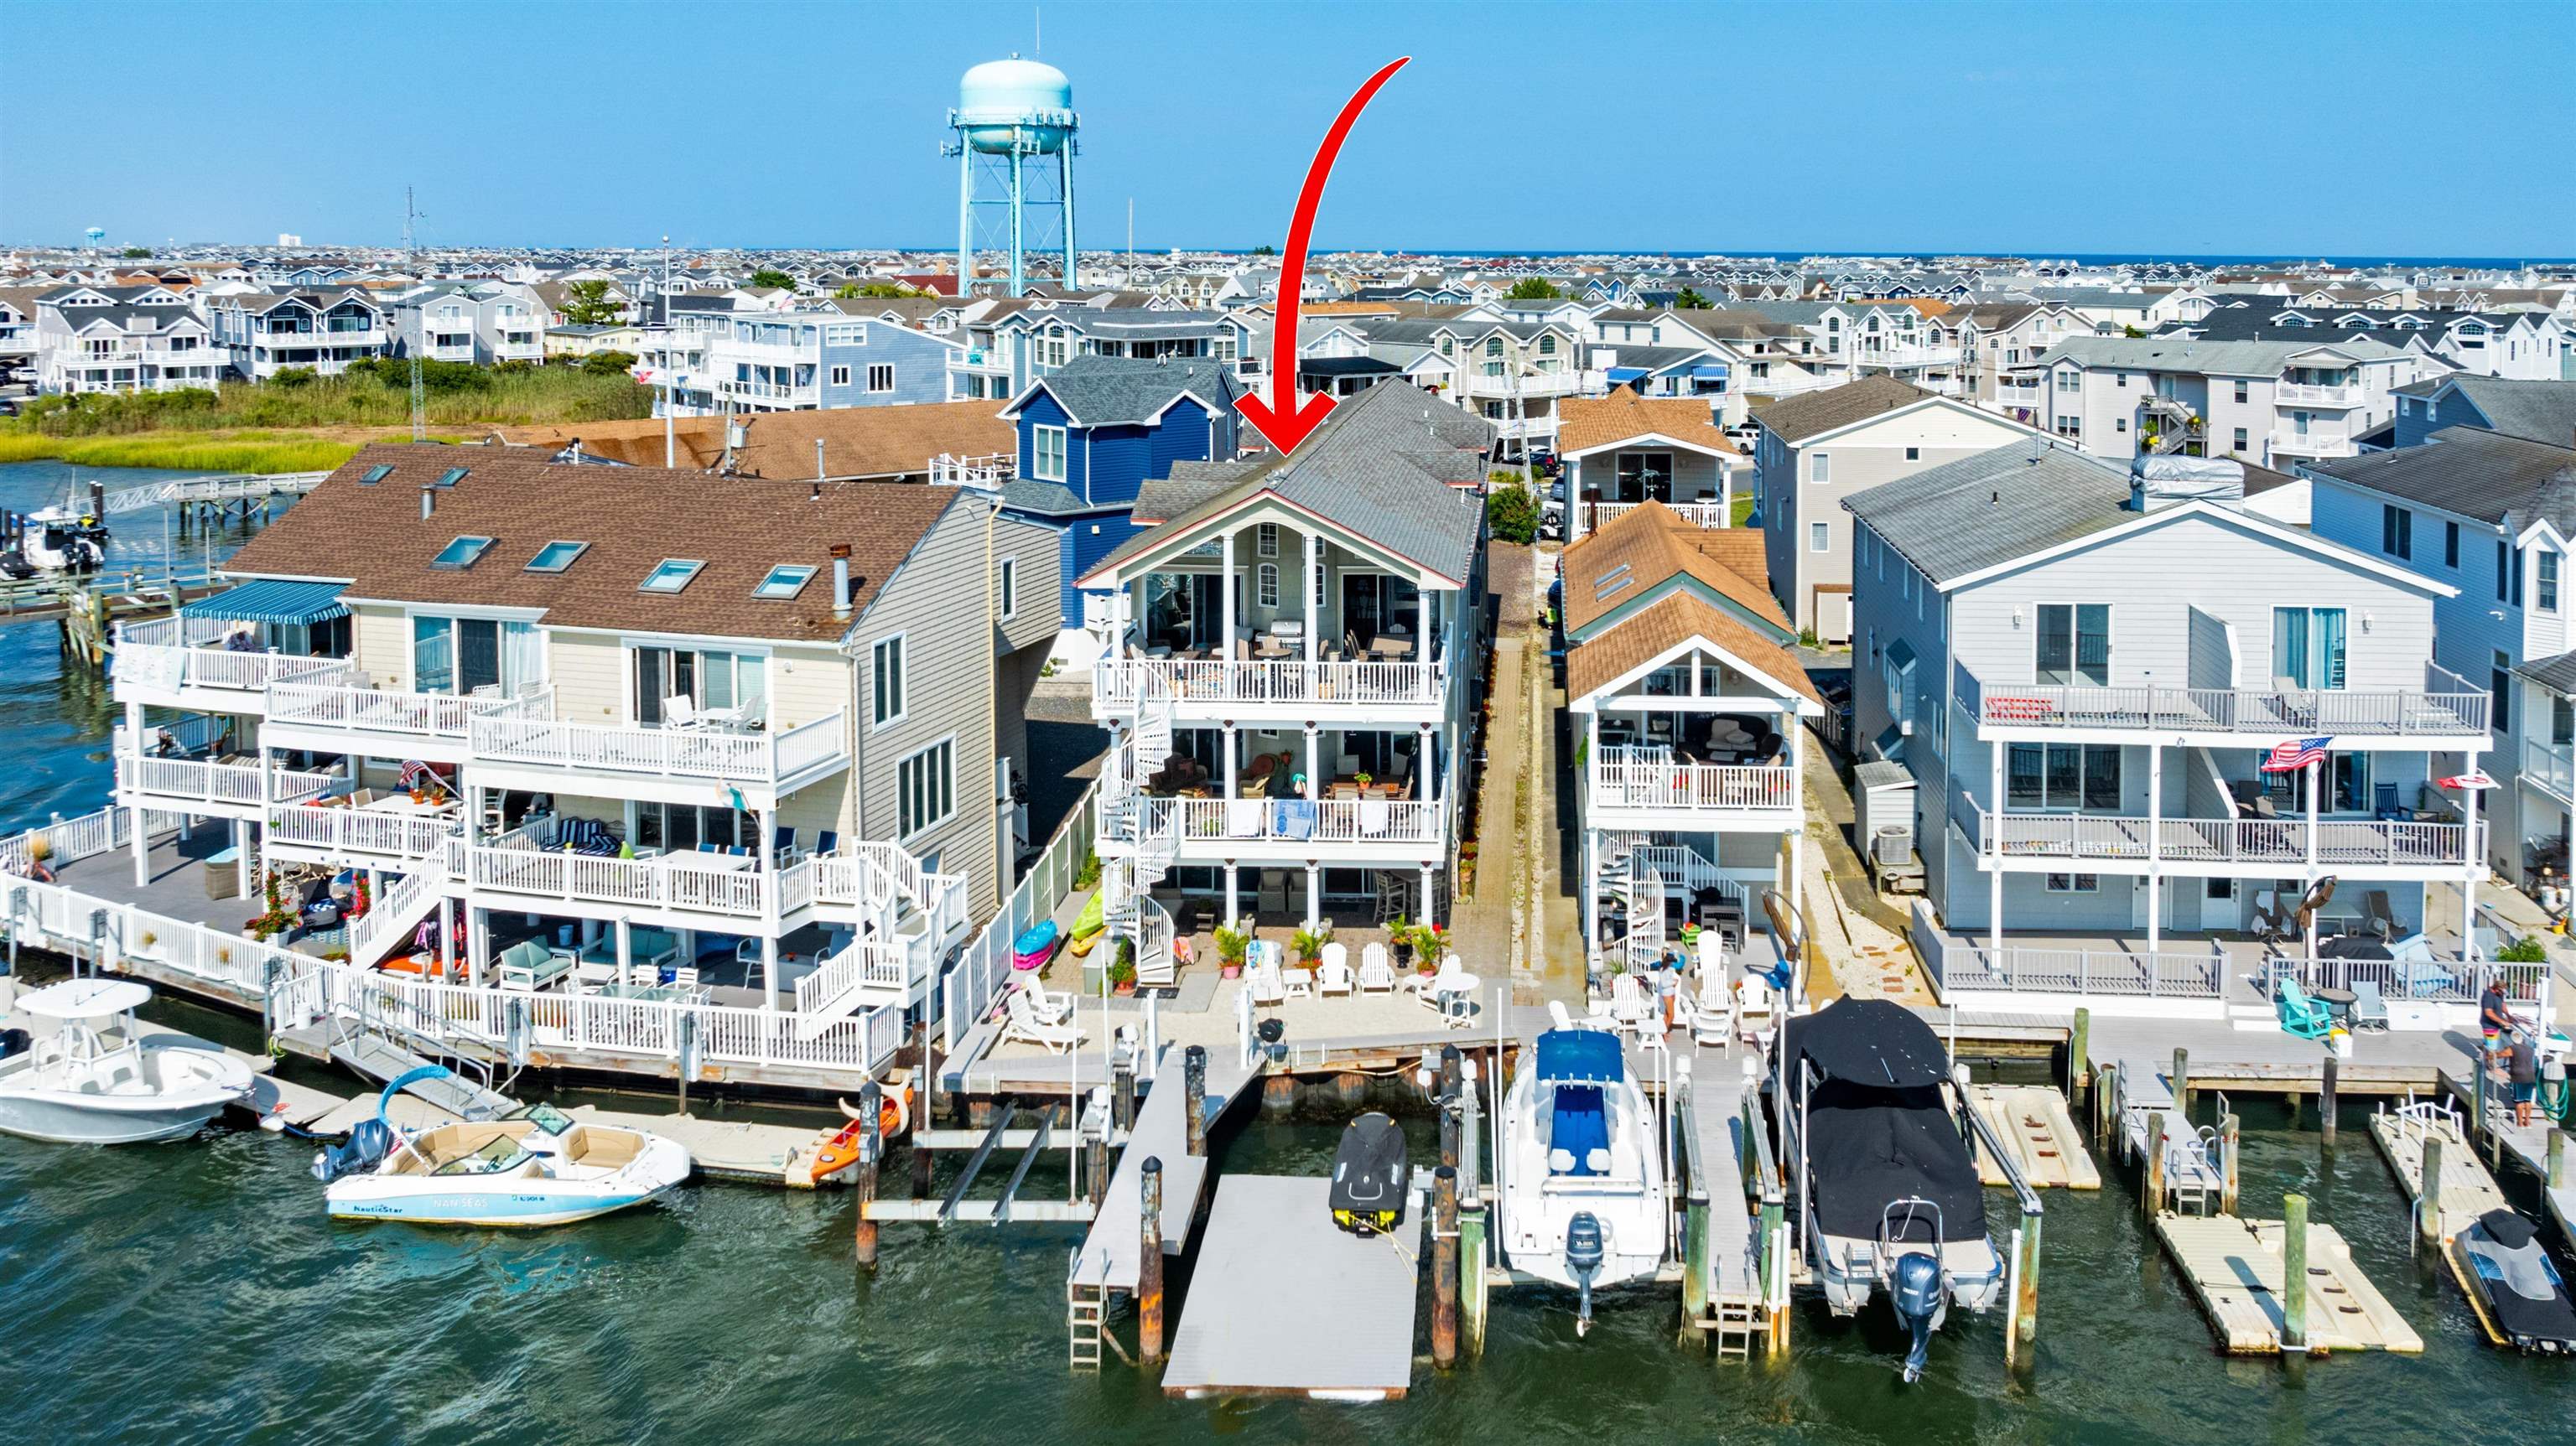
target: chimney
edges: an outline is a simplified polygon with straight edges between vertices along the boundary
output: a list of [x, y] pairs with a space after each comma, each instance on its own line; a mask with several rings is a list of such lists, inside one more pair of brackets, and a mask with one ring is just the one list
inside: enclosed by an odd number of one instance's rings
[[434, 509], [434, 487], [425, 484], [421, 489], [420, 500], [421, 518], [428, 521], [432, 516]]
[[835, 617], [847, 618], [852, 610], [849, 561], [851, 550], [849, 544], [833, 544], [830, 549], [833, 567], [833, 595]]
[[826, 477], [825, 452], [824, 439], [818, 435], [814, 444], [816, 472], [815, 476], [818, 483]]

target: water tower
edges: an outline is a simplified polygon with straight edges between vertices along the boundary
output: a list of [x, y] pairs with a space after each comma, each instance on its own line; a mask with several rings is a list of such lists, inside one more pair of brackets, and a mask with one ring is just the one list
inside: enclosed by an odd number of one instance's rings
[[968, 297], [978, 245], [1008, 253], [1008, 295], [1019, 296], [1026, 290], [1024, 255], [1061, 247], [1063, 283], [1076, 285], [1077, 251], [1072, 168], [1078, 125], [1067, 77], [1055, 67], [1014, 57], [971, 67], [960, 81], [960, 105], [948, 113], [948, 124], [954, 135], [942, 152], [960, 157], [961, 180], [958, 294]]
[[103, 241], [106, 234], [104, 228], [97, 226], [92, 226], [86, 229], [85, 235], [91, 249], [96, 250]]

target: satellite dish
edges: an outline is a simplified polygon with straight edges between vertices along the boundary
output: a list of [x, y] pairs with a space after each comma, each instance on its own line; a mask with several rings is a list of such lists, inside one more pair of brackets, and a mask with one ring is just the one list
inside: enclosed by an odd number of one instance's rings
[[2303, 935], [2311, 928], [2315, 916], [2331, 902], [2337, 887], [2337, 877], [2329, 875], [2318, 878], [2309, 888], [2303, 896], [2297, 910], [2297, 928]]

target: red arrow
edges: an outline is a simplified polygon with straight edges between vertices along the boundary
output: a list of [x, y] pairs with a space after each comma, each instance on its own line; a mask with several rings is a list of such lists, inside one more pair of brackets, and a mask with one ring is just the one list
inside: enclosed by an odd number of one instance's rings
[[1235, 403], [1245, 419], [1283, 454], [1289, 452], [1323, 421], [1336, 404], [1330, 396], [1316, 393], [1299, 402], [1296, 390], [1296, 339], [1311, 226], [1335, 157], [1359, 114], [1383, 84], [1410, 60], [1406, 56], [1384, 66], [1364, 83], [1341, 110], [1326, 135], [1305, 177], [1284, 249], [1275, 318], [1269, 400], [1246, 394]]

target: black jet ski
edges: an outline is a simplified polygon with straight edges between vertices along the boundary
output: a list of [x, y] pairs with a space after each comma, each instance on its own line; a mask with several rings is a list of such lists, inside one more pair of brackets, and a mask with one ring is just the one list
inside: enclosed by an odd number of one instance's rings
[[2530, 1221], [2508, 1209], [2488, 1211], [2453, 1239], [2452, 1262], [2492, 1342], [2532, 1353], [2576, 1354], [2576, 1306]]
[[1336, 1153], [1328, 1196], [1332, 1219], [1341, 1229], [1362, 1235], [1391, 1233], [1403, 1220], [1409, 1181], [1407, 1142], [1399, 1126], [1385, 1113], [1372, 1112], [1357, 1117], [1346, 1128]]

